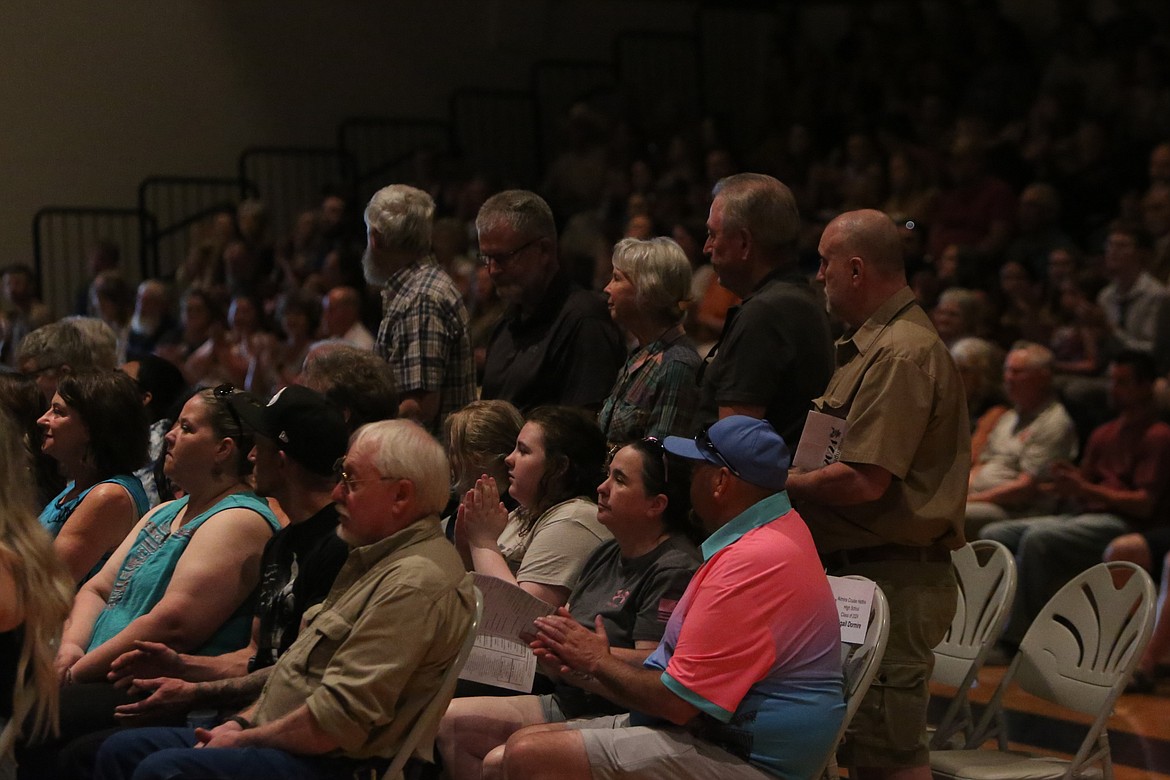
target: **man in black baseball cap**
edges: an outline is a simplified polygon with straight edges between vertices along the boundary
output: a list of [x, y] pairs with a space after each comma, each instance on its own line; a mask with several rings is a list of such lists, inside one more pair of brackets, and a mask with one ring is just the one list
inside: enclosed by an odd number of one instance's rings
[[[277, 392], [265, 406], [258, 403], [255, 397], [248, 394], [236, 394], [229, 401], [243, 423], [259, 436], [270, 440], [275, 449], [285, 454], [298, 466], [314, 475], [333, 477], [336, 460], [343, 457], [348, 443], [348, 434], [343, 416], [335, 405], [313, 390], [297, 385], [290, 385]], [[279, 474], [260, 474], [265, 464], [260, 463], [259, 451], [249, 457], [254, 461], [258, 480], [263, 476], [266, 480]], [[261, 495], [272, 496], [272, 491], [258, 484], [257, 490]]]
[[[252, 642], [247, 648], [226, 655], [208, 658], [175, 653], [163, 645], [144, 645], [114, 661], [113, 674], [152, 695], [119, 709], [123, 715], [169, 716], [179, 711], [231, 704], [222, 697], [229, 687], [235, 699], [247, 700], [262, 689], [269, 668], [296, 638], [305, 609], [323, 600], [348, 553], [347, 545], [335, 534], [339, 516], [330, 495], [336, 483], [335, 465], [345, 454], [349, 439], [345, 419], [335, 405], [318, 393], [301, 386], [289, 386], [276, 393], [265, 406], [249, 394], [236, 394], [227, 399], [240, 421], [255, 434], [255, 445], [248, 455], [254, 466], [255, 491], [278, 502], [289, 523], [268, 542], [262, 562], [262, 583], [257, 605]], [[247, 676], [226, 687], [222, 681]]]

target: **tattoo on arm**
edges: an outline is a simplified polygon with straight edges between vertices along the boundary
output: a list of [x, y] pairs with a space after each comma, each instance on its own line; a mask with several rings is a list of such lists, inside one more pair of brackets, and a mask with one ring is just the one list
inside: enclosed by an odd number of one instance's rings
[[244, 676], [197, 683], [197, 690], [199, 698], [207, 703], [225, 707], [242, 707], [250, 704], [256, 700], [271, 673], [273, 667], [266, 667], [252, 672]]

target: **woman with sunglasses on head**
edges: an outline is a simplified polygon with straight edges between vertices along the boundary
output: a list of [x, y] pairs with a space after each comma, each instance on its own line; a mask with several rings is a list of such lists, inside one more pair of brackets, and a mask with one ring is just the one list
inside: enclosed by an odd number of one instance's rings
[[106, 371], [63, 375], [47, 409], [39, 419], [42, 453], [54, 458], [68, 481], [63, 491], [45, 505], [38, 519], [54, 540], [54, 548], [77, 585], [94, 576], [151, 504], [135, 471], [147, 461], [149, 433], [147, 419], [136, 384], [127, 376], [119, 371]]
[[612, 536], [597, 520], [597, 506], [591, 499], [605, 459], [605, 441], [591, 415], [579, 409], [557, 405], [535, 408], [518, 434], [514, 449], [504, 460], [509, 482], [507, 491], [520, 506], [509, 514], [501, 500], [496, 479], [485, 473], [464, 496], [457, 513], [456, 539], [469, 569], [514, 583], [527, 592], [555, 606], [564, 604], [580, 573], [584, 561], [597, 546]]
[[629, 356], [599, 414], [599, 425], [610, 443], [627, 443], [648, 436], [685, 435], [691, 433], [692, 421], [699, 402], [699, 395], [696, 377], [701, 361], [682, 324], [690, 296], [691, 266], [682, 248], [670, 238], [642, 240], [627, 238], [617, 243], [612, 256], [612, 278], [605, 288], [612, 318], [635, 339], [638, 346]]
[[[187, 401], [166, 439], [165, 474], [186, 492], [183, 498], [161, 504], [142, 519], [101, 570], [78, 591], [55, 663], [63, 685], [61, 741], [113, 725], [113, 707], [129, 701], [128, 695], [105, 682], [111, 662], [141, 641], [162, 642], [181, 654], [218, 655], [247, 645], [252, 621], [248, 601], [259, 580], [263, 547], [280, 526], [265, 501], [250, 490], [247, 480], [251, 443], [227, 398], [235, 391], [229, 385], [201, 391]], [[51, 759], [51, 746], [41, 746], [39, 760]], [[48, 769], [45, 776], [61, 776]]]
[[[685, 462], [669, 460], [658, 440], [646, 439], [619, 449], [611, 462], [607, 478], [598, 487], [598, 519], [615, 537], [599, 546], [588, 558], [564, 613], [592, 631], [598, 620], [604, 628], [614, 655], [638, 666], [659, 643], [673, 608], [702, 560], [690, 536], [694, 530], [689, 521], [689, 470]], [[453, 780], [480, 777], [490, 753], [523, 726], [621, 712], [620, 707], [578, 686], [579, 680], [559, 677], [555, 666], [542, 663], [542, 670], [556, 681], [553, 693], [540, 696], [454, 698], [440, 725], [438, 741], [445, 769]]]

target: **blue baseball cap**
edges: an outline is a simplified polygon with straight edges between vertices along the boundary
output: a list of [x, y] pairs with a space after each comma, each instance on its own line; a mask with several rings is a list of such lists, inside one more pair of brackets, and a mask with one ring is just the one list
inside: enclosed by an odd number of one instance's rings
[[662, 444], [668, 452], [687, 460], [707, 463], [719, 467], [726, 467], [733, 475], [755, 486], [775, 491], [784, 490], [791, 461], [789, 450], [783, 439], [768, 421], [742, 415], [734, 415], [719, 420], [691, 439], [673, 436], [666, 437]]

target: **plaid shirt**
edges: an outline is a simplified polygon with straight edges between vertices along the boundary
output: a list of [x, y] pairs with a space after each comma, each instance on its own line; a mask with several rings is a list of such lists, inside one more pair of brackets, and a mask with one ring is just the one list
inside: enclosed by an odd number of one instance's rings
[[633, 351], [618, 376], [612, 392], [599, 413], [599, 424], [610, 444], [624, 444], [648, 436], [663, 437], [667, 435], [690, 436], [699, 400], [699, 394], [695, 376], [701, 361], [694, 347], [679, 325], [658, 339]]
[[438, 391], [440, 400], [439, 416], [428, 427], [437, 431], [445, 417], [475, 399], [475, 371], [469, 335], [469, 316], [460, 294], [447, 274], [433, 262], [415, 263], [395, 271], [383, 291], [383, 318], [379, 328], [374, 349], [394, 369], [400, 393]]

